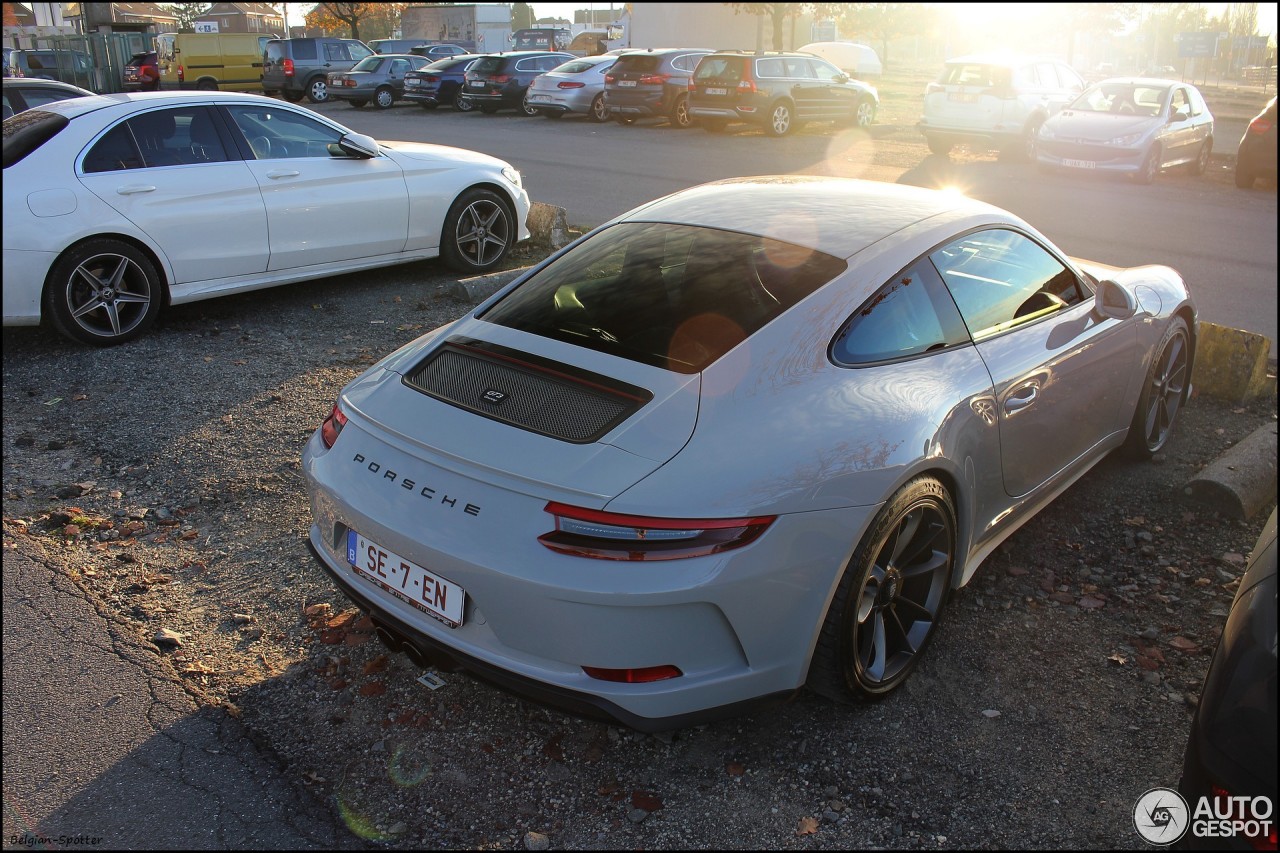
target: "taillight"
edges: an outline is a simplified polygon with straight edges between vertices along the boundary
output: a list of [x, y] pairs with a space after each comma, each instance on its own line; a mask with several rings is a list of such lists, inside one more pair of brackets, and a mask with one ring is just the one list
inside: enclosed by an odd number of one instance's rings
[[672, 75], [660, 72], [656, 74], [644, 74], [639, 78], [638, 83], [643, 84], [664, 84]]
[[285, 77], [293, 77], [295, 72], [293, 60], [285, 58], [287, 59], [282, 60], [282, 64], [283, 72]]
[[436, 83], [440, 81], [440, 77], [433, 75], [429, 75], [422, 78], [424, 82], [431, 83]]
[[183, 65], [179, 65], [177, 69], [177, 73], [178, 81], [182, 83], [185, 79], [185, 69]]
[[682, 676], [682, 672], [677, 666], [666, 665], [638, 668], [616, 669], [582, 666], [583, 670], [588, 676], [600, 680], [623, 683], [648, 683]]
[[582, 88], [586, 85], [582, 82], [570, 81], [562, 81], [556, 86], [560, 89], [573, 89]]
[[1248, 128], [1249, 133], [1260, 135], [1269, 131], [1273, 127], [1273, 122], [1260, 116], [1252, 120]]
[[504, 84], [508, 82], [512, 79], [512, 76], [507, 74], [503, 74], [499, 75], [495, 75], [489, 78], [489, 81], [493, 83]]
[[348, 420], [336, 401], [329, 416], [321, 424], [321, 437], [325, 447], [331, 449]]
[[936, 82], [931, 82], [926, 85], [925, 93], [926, 95], [940, 93], [945, 91], [945, 87], [942, 83]]
[[1277, 851], [1277, 827], [1269, 809], [1266, 817], [1262, 817], [1245, 803], [1256, 802], [1262, 798], [1233, 797], [1229, 791], [1217, 785], [1211, 785], [1212, 799], [1212, 817], [1219, 822], [1230, 822], [1237, 836], [1243, 835], [1254, 850], [1263, 851]]
[[738, 92], [743, 93], [750, 93], [754, 94], [758, 91], [756, 85], [753, 79], [748, 78], [739, 81], [737, 85]]
[[777, 517], [771, 516], [730, 519], [695, 519], [646, 517], [588, 509], [552, 502], [543, 509], [555, 518], [556, 529], [539, 537], [539, 542], [553, 551], [574, 556], [621, 561], [650, 561], [688, 558], [709, 555], [745, 546], [760, 536]]
[[605, 77], [606, 84], [614, 84], [617, 82], [617, 78], [614, 75], [608, 74]]

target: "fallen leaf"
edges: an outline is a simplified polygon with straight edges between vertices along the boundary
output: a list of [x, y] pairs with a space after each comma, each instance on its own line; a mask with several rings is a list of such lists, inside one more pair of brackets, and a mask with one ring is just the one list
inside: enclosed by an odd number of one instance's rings
[[1118, 653], [1113, 653], [1106, 658], [1117, 665], [1124, 666], [1127, 662], [1128, 659]]
[[813, 817], [808, 816], [800, 818], [796, 831], [796, 835], [801, 836], [813, 834], [817, 832], [819, 821]]
[[732, 776], [742, 776], [745, 772], [745, 768], [743, 764], [739, 762], [731, 762], [726, 765], [726, 772]]
[[376, 674], [385, 670], [389, 664], [389, 656], [384, 654], [376, 657], [365, 664], [362, 671], [365, 676]]
[[632, 792], [631, 799], [632, 807], [649, 812], [653, 812], [663, 808], [663, 804], [660, 798], [655, 795], [644, 791], [636, 790]]
[[374, 681], [362, 685], [359, 691], [360, 695], [368, 697], [382, 695], [386, 693], [387, 688], [385, 683], [380, 681]]

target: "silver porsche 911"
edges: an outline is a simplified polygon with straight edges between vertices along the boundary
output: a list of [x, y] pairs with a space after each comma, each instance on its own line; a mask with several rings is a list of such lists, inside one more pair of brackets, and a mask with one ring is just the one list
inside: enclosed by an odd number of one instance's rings
[[652, 732], [739, 713], [755, 702], [788, 696], [803, 685], [835, 699], [883, 694], [904, 683], [932, 637], [950, 591], [965, 584], [995, 547], [1114, 448], [1148, 456], [1164, 446], [1188, 393], [1198, 326], [1194, 304], [1179, 274], [1163, 265], [1122, 269], [1068, 258], [1028, 224], [1003, 210], [951, 194], [876, 182], [789, 176], [731, 179], [675, 193], [602, 225], [524, 275], [468, 315], [398, 350], [345, 387], [303, 453], [314, 518], [309, 541], [324, 568], [391, 638], [432, 661], [448, 660], [529, 697]]

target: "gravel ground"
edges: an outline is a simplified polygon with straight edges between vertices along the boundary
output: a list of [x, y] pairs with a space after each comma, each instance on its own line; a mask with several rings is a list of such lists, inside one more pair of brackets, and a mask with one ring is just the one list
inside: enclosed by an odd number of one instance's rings
[[385, 651], [312, 561], [304, 544], [309, 510], [299, 470], [300, 449], [345, 383], [386, 352], [468, 309], [439, 290], [448, 278], [436, 263], [424, 263], [378, 273], [297, 285], [176, 308], [145, 338], [123, 347], [91, 351], [35, 329], [6, 329], [3, 341], [5, 538], [29, 536], [73, 558], [75, 581], [149, 640], [195, 697], [238, 717], [291, 781], [340, 814], [354, 847], [517, 849], [1001, 848], [1132, 848], [1144, 846], [1132, 826], [1132, 805], [1150, 787], [1176, 784], [1193, 705], [1242, 566], [1266, 516], [1239, 523], [1188, 501], [1182, 487], [1201, 467], [1276, 415], [1275, 399], [1247, 407], [1194, 399], [1168, 449], [1149, 464], [1105, 460], [989, 559], [970, 586], [954, 595], [926, 660], [904, 689], [879, 702], [844, 708], [810, 695], [728, 722], [652, 736], [574, 719], [501, 693], [463, 674], [442, 674], [444, 686], [428, 690], [411, 661]]

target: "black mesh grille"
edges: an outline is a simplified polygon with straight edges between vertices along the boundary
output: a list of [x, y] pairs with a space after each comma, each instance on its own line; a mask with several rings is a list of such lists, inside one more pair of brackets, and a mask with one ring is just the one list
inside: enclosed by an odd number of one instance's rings
[[407, 385], [436, 398], [483, 416], [568, 442], [585, 443], [597, 440], [646, 402], [649, 396], [629, 386], [624, 390], [608, 387], [617, 384], [605, 377], [589, 376], [528, 360], [528, 356], [514, 356], [447, 343], [404, 378]]

